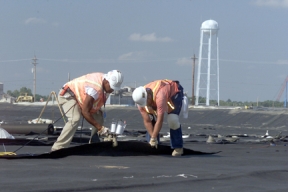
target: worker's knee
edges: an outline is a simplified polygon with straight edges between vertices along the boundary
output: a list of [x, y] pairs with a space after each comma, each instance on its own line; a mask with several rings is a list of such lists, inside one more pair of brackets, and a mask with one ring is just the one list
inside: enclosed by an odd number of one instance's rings
[[169, 128], [175, 130], [179, 128], [180, 127], [179, 116], [175, 114], [168, 114], [167, 119]]

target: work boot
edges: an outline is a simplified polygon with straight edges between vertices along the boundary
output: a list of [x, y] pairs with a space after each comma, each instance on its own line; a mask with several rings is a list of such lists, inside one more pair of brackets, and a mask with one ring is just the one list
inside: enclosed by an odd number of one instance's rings
[[183, 153], [183, 148], [175, 148], [172, 153], [172, 156], [181, 156]]

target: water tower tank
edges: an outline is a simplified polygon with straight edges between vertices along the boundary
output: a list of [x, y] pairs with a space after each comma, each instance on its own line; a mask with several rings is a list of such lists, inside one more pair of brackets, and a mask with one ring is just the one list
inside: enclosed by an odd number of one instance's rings
[[219, 28], [218, 27], [218, 23], [216, 21], [212, 20], [207, 20], [203, 22], [201, 26], [201, 31], [202, 29], [205, 34], [210, 34], [210, 29], [213, 36], [216, 32], [217, 32]]

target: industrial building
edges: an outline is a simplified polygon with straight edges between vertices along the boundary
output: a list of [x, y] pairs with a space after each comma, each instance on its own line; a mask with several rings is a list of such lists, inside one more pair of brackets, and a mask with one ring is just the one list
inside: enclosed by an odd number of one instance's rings
[[135, 105], [135, 103], [132, 98], [132, 96], [133, 90], [136, 88], [133, 88], [126, 86], [117, 91], [114, 94], [114, 92], [111, 94], [110, 95], [106, 102], [106, 104], [114, 105], [118, 105], [133, 106]]
[[4, 84], [0, 82], [0, 102], [4, 102], [13, 103], [15, 100], [16, 99], [12, 97], [5, 93], [4, 92]]

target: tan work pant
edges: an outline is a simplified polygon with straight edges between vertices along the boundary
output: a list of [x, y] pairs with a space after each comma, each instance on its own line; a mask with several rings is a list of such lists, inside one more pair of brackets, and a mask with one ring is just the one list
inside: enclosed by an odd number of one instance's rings
[[[77, 101], [67, 92], [62, 96], [58, 94], [58, 101], [61, 106], [62, 106], [63, 110], [63, 111], [68, 119], [68, 120], [62, 130], [60, 135], [57, 139], [57, 140], [52, 147], [52, 151], [58, 150], [62, 148], [68, 148], [70, 144], [76, 131], [81, 118], [81, 110], [77, 103]], [[104, 121], [103, 116], [101, 112], [99, 112], [93, 114], [94, 119], [102, 126]], [[90, 142], [92, 137], [92, 136], [97, 133], [97, 129], [93, 126], [91, 133]]]

